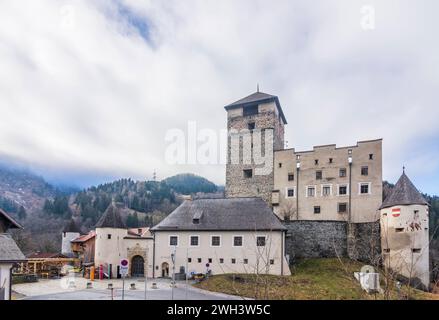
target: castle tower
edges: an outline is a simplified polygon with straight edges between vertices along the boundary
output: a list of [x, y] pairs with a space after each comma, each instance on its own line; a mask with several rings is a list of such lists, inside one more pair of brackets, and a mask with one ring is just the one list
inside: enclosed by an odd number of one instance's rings
[[65, 226], [62, 231], [62, 248], [61, 253], [67, 256], [72, 256], [73, 254], [71, 245], [71, 241], [74, 239], [78, 238], [80, 235], [80, 229], [75, 222], [73, 218], [65, 225]]
[[118, 268], [121, 259], [126, 258], [127, 253], [123, 238], [127, 236], [127, 229], [120, 214], [120, 210], [113, 201], [109, 206], [96, 224], [95, 257], [94, 261], [97, 268], [102, 266], [103, 272], [111, 278], [119, 275]]
[[381, 239], [384, 263], [386, 267], [410, 280], [413, 285], [428, 289], [430, 277], [429, 268], [429, 228], [428, 203], [416, 188], [404, 172], [403, 173], [391, 193], [380, 207], [381, 219]]
[[226, 197], [262, 197], [267, 203], [271, 204], [271, 196], [274, 184], [274, 170], [273, 165], [274, 151], [284, 149], [284, 126], [287, 122], [283, 113], [278, 97], [264, 93], [259, 91], [224, 107], [227, 112], [228, 144], [225, 193]]

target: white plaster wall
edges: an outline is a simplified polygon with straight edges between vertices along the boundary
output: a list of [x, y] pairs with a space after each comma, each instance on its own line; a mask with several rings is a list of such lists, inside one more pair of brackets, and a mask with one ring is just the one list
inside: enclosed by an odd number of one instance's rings
[[80, 234], [76, 232], [65, 232], [67, 233], [62, 233], [62, 248], [61, 253], [64, 254], [72, 254], [71, 240], [72, 240], [80, 236]]
[[[382, 246], [385, 265], [404, 276], [410, 278], [419, 278], [427, 288], [429, 284], [429, 235], [428, 212], [428, 207], [423, 205], [410, 205], [408, 206], [397, 206], [381, 210], [381, 230]], [[400, 216], [396, 217], [392, 216], [392, 209], [400, 208]], [[420, 252], [413, 252], [413, 249], [420, 249]], [[415, 211], [420, 212], [415, 217]], [[390, 252], [385, 251], [390, 248]], [[402, 229], [402, 231], [397, 230]]]
[[10, 295], [9, 289], [10, 287], [10, 280], [11, 282], [10, 275], [10, 270], [12, 266], [12, 264], [10, 263], [1, 263], [0, 261], [0, 286], [1, 288], [5, 288], [5, 299], [8, 300]]
[[[174, 251], [174, 247], [169, 245], [169, 236], [176, 235], [179, 237], [178, 244], [175, 248], [176, 256], [175, 271], [179, 272], [180, 266], [184, 266], [187, 272], [206, 273], [206, 264], [211, 257], [212, 261], [209, 267], [213, 274], [232, 273], [255, 273], [258, 268], [260, 273], [265, 273], [264, 262], [274, 258], [274, 264], [269, 266], [269, 274], [281, 275], [282, 263], [285, 276], [290, 274], [288, 264], [281, 251], [283, 238], [281, 232], [254, 232], [244, 231], [228, 232], [230, 231], [219, 232], [197, 231], [199, 232], [183, 231], [160, 231], [155, 234], [156, 239], [155, 266], [155, 277], [160, 277], [162, 263], [167, 262], [170, 268], [170, 276], [172, 273], [172, 266], [171, 255]], [[263, 235], [267, 237], [266, 243], [266, 247], [256, 247], [256, 236]], [[211, 236], [216, 235], [221, 236], [221, 247], [211, 247]], [[233, 247], [233, 236], [243, 236], [243, 247]], [[199, 246], [196, 247], [190, 246], [190, 235], [199, 236]], [[236, 263], [232, 265], [232, 258], [236, 259]], [[192, 262], [188, 263], [186, 258], [191, 258]], [[248, 259], [248, 264], [244, 264], [244, 259]], [[224, 259], [224, 263], [220, 263], [220, 258]], [[196, 260], [201, 257], [201, 264]]]
[[[115, 278], [117, 274], [117, 267], [120, 263], [121, 259], [127, 259], [127, 252], [124, 237], [127, 236], [127, 229], [100, 228], [96, 228], [95, 249], [95, 266], [98, 267], [101, 265], [112, 264], [112, 274]], [[111, 239], [106, 238], [108, 234], [111, 234]]]
[[148, 277], [152, 277], [153, 275], [153, 239], [125, 239], [124, 244], [126, 248], [127, 253], [129, 248], [135, 248], [139, 247], [144, 251], [146, 252], [147, 256], [147, 270], [146, 270]]

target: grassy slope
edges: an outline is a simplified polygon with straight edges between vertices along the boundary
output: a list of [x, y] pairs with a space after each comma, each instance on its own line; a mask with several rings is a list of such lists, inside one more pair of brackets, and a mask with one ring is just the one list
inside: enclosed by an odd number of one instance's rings
[[[382, 295], [370, 295], [360, 288], [359, 283], [353, 278], [353, 273], [360, 270], [363, 264], [345, 259], [341, 261], [334, 259], [310, 259], [300, 262], [292, 271], [293, 275], [288, 277], [274, 276], [269, 275], [263, 276], [256, 282], [256, 275], [235, 275], [228, 274], [215, 276], [195, 286], [203, 289], [259, 299], [289, 299], [293, 300], [297, 299], [301, 300], [320, 299], [336, 299], [340, 300], [355, 299], [383, 299]], [[435, 295], [417, 290], [411, 290], [415, 299], [439, 299], [439, 295]], [[398, 296], [395, 291], [392, 298], [396, 299]]]

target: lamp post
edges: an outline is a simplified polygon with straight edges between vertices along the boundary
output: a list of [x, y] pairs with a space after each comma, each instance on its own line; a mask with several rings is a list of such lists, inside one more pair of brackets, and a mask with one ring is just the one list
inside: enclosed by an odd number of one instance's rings
[[300, 155], [297, 155], [296, 158], [297, 163], [296, 164], [296, 192], [295, 190], [296, 198], [296, 220], [299, 220], [299, 174], [301, 165], [300, 160]]
[[352, 191], [352, 165], [353, 161], [352, 154], [352, 149], [349, 149], [348, 152], [349, 173], [349, 200], [348, 219], [349, 224], [351, 221], [351, 213]]
[[174, 251], [171, 255], [171, 260], [173, 264], [172, 278], [171, 289], [171, 300], [174, 300], [174, 295], [175, 277], [175, 270], [176, 252], [176, 248], [174, 245]]

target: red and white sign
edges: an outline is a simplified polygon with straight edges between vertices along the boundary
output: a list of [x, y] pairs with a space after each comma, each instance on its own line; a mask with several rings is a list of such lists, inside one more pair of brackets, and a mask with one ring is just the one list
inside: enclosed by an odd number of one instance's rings
[[400, 215], [401, 209], [399, 208], [394, 208], [396, 209], [392, 209], [392, 216], [395, 217], [399, 217]]

